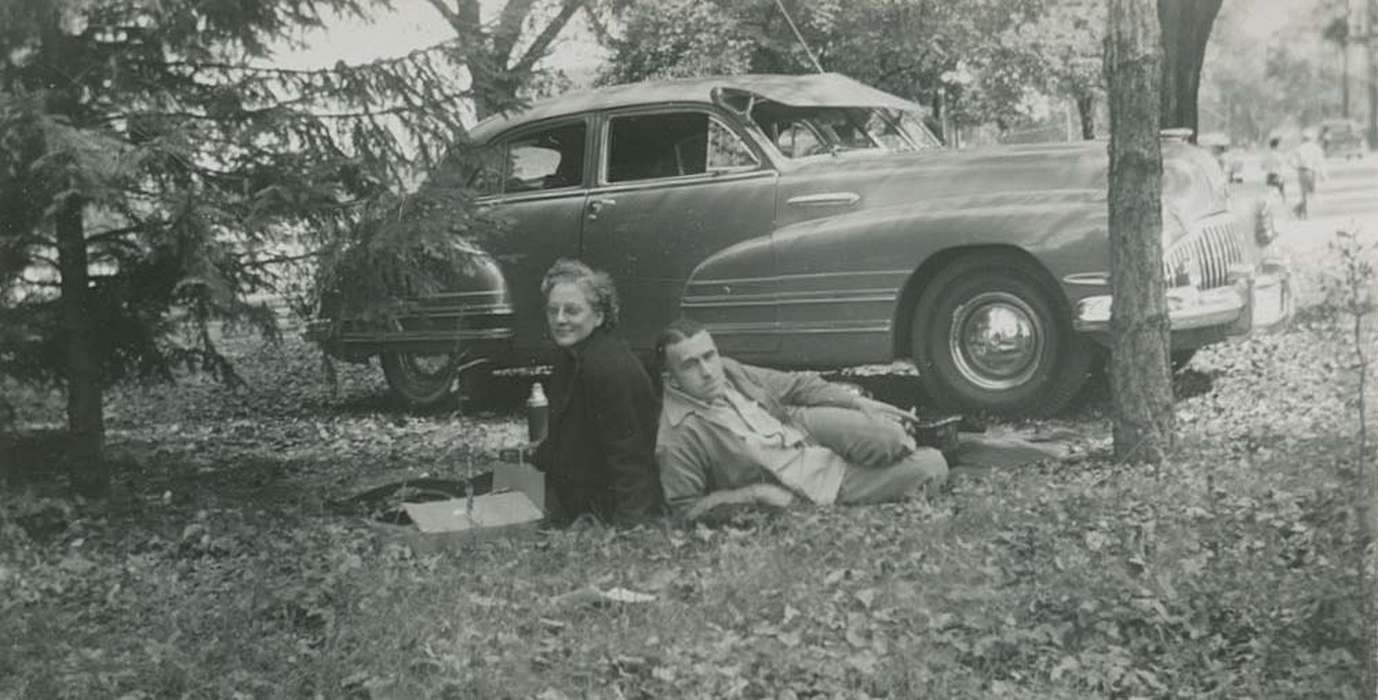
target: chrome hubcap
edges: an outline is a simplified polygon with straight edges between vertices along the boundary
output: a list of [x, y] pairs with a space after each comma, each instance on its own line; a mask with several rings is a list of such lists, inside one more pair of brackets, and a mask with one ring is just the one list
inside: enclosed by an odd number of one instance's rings
[[949, 333], [949, 348], [957, 370], [964, 379], [985, 390], [1006, 390], [1020, 386], [1029, 380], [1038, 368], [1045, 349], [1046, 335], [1034, 310], [1022, 298], [1006, 292], [987, 292], [976, 296], [955, 310]]
[[427, 355], [410, 354], [405, 357], [404, 364], [412, 375], [421, 378], [432, 379], [448, 374], [452, 364], [451, 356], [447, 354]]

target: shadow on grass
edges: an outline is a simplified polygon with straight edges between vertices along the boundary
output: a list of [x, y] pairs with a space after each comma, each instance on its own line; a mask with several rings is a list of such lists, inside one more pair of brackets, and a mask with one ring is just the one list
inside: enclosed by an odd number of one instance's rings
[[[913, 375], [892, 375], [846, 376], [823, 375], [828, 379], [848, 381], [861, 387], [872, 397], [904, 409], [915, 408], [919, 414], [931, 416], [943, 413], [926, 394], [918, 377]], [[1074, 421], [1103, 419], [1113, 408], [1108, 368], [1101, 368], [1092, 372], [1086, 383], [1065, 408], [1047, 418]], [[1175, 373], [1172, 378], [1174, 399], [1179, 402], [1214, 391], [1216, 375], [1203, 372], [1188, 367]], [[968, 416], [979, 421], [994, 422], [1008, 422], [1007, 418], [985, 414]]]
[[355, 416], [383, 413], [424, 417], [438, 417], [458, 412], [463, 415], [496, 416], [522, 416], [533, 380], [548, 383], [550, 377], [542, 375], [538, 376], [494, 375], [486, 380], [469, 395], [450, 395], [440, 402], [427, 406], [412, 405], [385, 388], [372, 392], [355, 394], [337, 399], [327, 398], [320, 400], [314, 408], [324, 415]]

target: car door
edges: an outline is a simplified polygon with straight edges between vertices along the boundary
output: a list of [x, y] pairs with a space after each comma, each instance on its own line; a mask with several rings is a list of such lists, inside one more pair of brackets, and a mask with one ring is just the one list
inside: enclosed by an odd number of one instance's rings
[[[682, 312], [710, 326], [722, 352], [747, 358], [768, 353], [778, 345], [774, 263], [769, 236], [774, 218], [777, 174], [726, 117], [703, 105], [618, 111], [607, 114], [599, 126], [599, 158], [596, 181], [585, 206], [582, 252], [586, 261], [613, 274], [622, 300], [622, 333], [636, 349], [649, 349], [663, 326]], [[735, 246], [757, 249], [737, 259], [742, 264], [724, 266], [685, 289], [691, 273], [707, 259]]]
[[503, 364], [514, 364], [546, 356], [548, 348], [544, 307], [539, 285], [546, 271], [558, 257], [577, 257], [591, 164], [586, 156], [591, 152], [589, 121], [584, 116], [530, 126], [500, 137], [494, 147], [502, 172], [500, 180], [489, 188], [497, 193], [481, 201], [494, 207], [505, 224], [503, 231], [485, 246], [501, 265], [515, 310], [515, 357], [505, 358]]

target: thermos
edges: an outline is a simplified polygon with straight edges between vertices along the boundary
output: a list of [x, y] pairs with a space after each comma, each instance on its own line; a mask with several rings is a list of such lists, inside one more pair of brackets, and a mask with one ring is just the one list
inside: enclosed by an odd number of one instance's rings
[[533, 384], [530, 395], [527, 400], [528, 418], [528, 433], [530, 442], [535, 443], [540, 441], [547, 435], [549, 404], [541, 383], [537, 382]]

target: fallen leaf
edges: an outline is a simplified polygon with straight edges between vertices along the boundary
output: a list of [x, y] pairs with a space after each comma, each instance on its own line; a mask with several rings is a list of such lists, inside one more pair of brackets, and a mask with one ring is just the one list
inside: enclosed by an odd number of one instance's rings
[[678, 573], [672, 569], [667, 568], [656, 571], [647, 581], [645, 586], [648, 590], [659, 591], [666, 589], [678, 579]]
[[784, 608], [783, 615], [782, 624], [788, 624], [790, 621], [799, 616], [799, 611], [787, 603]]
[[630, 603], [638, 603], [651, 602], [657, 600], [656, 596], [638, 592], [619, 587], [617, 587], [604, 592], [603, 595], [606, 599], [617, 602]]
[[878, 593], [877, 589], [873, 588], [867, 588], [856, 592], [854, 595], [857, 600], [868, 610], [872, 607], [874, 600]]
[[849, 644], [855, 647], [862, 648], [868, 646], [867, 640], [860, 630], [854, 627], [849, 627], [846, 631], [844, 635]]
[[847, 664], [854, 669], [865, 675], [870, 675], [874, 673], [879, 659], [872, 653], [868, 651], [864, 651], [848, 657]]

